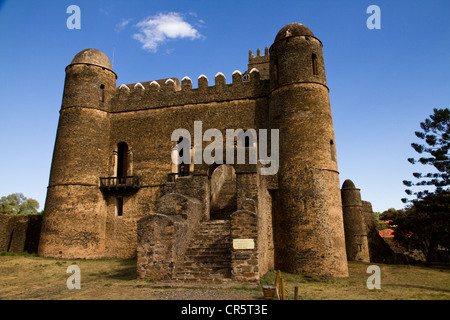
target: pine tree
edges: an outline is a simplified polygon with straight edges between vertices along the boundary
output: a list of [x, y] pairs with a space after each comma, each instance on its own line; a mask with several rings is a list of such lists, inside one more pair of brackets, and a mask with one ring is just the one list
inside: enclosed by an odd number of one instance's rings
[[[430, 173], [428, 169], [426, 173], [414, 172], [413, 176], [418, 180], [415, 182], [404, 180], [403, 184], [408, 187], [421, 187], [424, 189], [414, 192], [410, 188], [404, 191], [409, 195], [417, 196], [417, 200], [422, 199], [428, 195], [434, 193], [438, 193], [445, 192], [448, 188], [450, 180], [450, 161], [449, 157], [450, 139], [450, 110], [447, 108], [443, 109], [434, 109], [434, 113], [423, 122], [419, 123], [422, 130], [415, 132], [415, 135], [425, 142], [423, 144], [413, 143], [411, 145], [415, 151], [421, 155], [419, 159], [409, 158], [408, 161], [412, 164], [420, 163], [420, 164], [434, 167], [435, 171]], [[411, 201], [405, 198], [401, 200], [405, 203]], [[429, 190], [427, 186], [433, 186], [434, 190]]]

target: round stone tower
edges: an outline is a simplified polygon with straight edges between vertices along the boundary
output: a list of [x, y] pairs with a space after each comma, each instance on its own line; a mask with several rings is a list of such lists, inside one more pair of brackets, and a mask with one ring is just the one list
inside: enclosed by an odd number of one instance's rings
[[293, 23], [281, 28], [270, 48], [270, 106], [269, 117], [272, 129], [279, 129], [279, 152], [278, 191], [274, 196], [274, 229], [275, 267], [287, 272], [306, 273], [339, 277], [348, 277], [339, 177], [338, 175], [334, 132], [321, 41], [303, 24]]
[[52, 162], [39, 249], [39, 255], [47, 257], [78, 258], [94, 258], [104, 256], [106, 205], [99, 187], [99, 177], [108, 175], [109, 130], [108, 109], [108, 103], [114, 93], [117, 75], [112, 71], [111, 63], [105, 54], [95, 49], [86, 49], [77, 54], [72, 61], [66, 68], [65, 84], [59, 121]]
[[363, 215], [360, 189], [357, 189], [351, 180], [346, 180], [343, 184], [341, 192], [342, 196], [343, 213], [347, 256], [349, 261], [359, 261], [370, 262], [368, 243], [368, 231], [365, 225], [365, 220]]

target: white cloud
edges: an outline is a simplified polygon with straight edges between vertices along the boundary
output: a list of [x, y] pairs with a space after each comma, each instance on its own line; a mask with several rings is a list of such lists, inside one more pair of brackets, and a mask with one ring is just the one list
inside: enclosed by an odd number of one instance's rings
[[132, 19], [122, 19], [122, 21], [118, 24], [115, 26], [115, 30], [117, 31], [121, 31], [122, 30], [130, 23]]
[[161, 13], [155, 16], [147, 17], [135, 25], [139, 28], [139, 33], [135, 33], [132, 37], [142, 43], [142, 49], [152, 52], [156, 52], [159, 45], [170, 39], [181, 39], [186, 38], [192, 40], [201, 38], [202, 36], [192, 25], [185, 21], [183, 17], [178, 13], [172, 12], [166, 14]]

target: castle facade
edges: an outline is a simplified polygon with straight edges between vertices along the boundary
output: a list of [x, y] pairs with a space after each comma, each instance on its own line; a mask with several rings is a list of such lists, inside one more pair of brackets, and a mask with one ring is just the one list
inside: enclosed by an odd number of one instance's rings
[[[249, 54], [248, 70], [243, 73], [235, 71], [229, 84], [221, 72], [216, 75], [212, 86], [204, 75], [198, 77], [198, 86], [193, 90], [191, 78], [169, 78], [116, 86], [117, 77], [107, 56], [95, 49], [82, 50], [67, 67], [63, 97], [52, 163], [39, 248], [39, 256], [67, 258], [137, 258], [138, 276], [149, 279], [176, 279], [185, 280], [202, 278], [219, 279], [256, 280], [273, 267], [286, 272], [348, 277], [346, 239], [333, 124], [321, 41], [304, 25], [292, 22], [278, 32], [272, 45], [263, 53]], [[227, 129], [259, 130], [276, 129], [279, 134], [278, 173], [263, 176], [260, 170], [268, 165], [263, 161], [225, 161], [210, 164], [187, 161], [176, 164], [171, 159], [188, 155], [193, 160], [196, 156], [193, 141], [186, 139], [172, 141], [172, 133], [181, 127], [192, 133], [200, 120], [203, 133], [210, 129], [218, 129], [225, 138]], [[368, 260], [367, 237], [359, 228], [353, 229], [357, 239], [353, 247], [366, 252], [354, 254], [359, 260]], [[242, 143], [238, 140], [232, 148], [248, 153], [259, 144], [248, 138]], [[357, 221], [361, 199], [355, 204], [349, 200], [344, 207], [353, 211]], [[212, 143], [203, 139], [201, 147], [203, 151]], [[355, 189], [353, 184], [347, 184], [345, 193]], [[185, 155], [179, 154], [181, 144]], [[348, 244], [356, 238], [351, 235]]]

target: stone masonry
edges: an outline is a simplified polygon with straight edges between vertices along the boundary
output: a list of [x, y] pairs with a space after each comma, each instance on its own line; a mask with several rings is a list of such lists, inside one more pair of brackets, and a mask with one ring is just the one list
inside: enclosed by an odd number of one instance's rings
[[[321, 41], [304, 25], [293, 22], [280, 29], [269, 49], [249, 54], [248, 70], [233, 72], [229, 82], [220, 71], [211, 82], [203, 75], [199, 75], [197, 89], [189, 77], [171, 78], [117, 85], [117, 77], [107, 56], [95, 49], [86, 49], [77, 54], [66, 68], [66, 76], [39, 245], [39, 255], [46, 257], [69, 258], [136, 258], [139, 278], [164, 281], [213, 280], [257, 281], [261, 275], [274, 268], [287, 272], [316, 274], [321, 276], [348, 277], [346, 242], [334, 131]], [[247, 133], [255, 129], [257, 141], [252, 144], [234, 143], [234, 161], [218, 161], [214, 163], [172, 163], [172, 156], [182, 157], [180, 149], [192, 160], [197, 156], [192, 137], [178, 137], [172, 141], [172, 132], [181, 128], [192, 134], [195, 122], [201, 122], [201, 133], [216, 128], [225, 138], [227, 129], [242, 129]], [[250, 151], [260, 147], [261, 130], [268, 130], [269, 146], [278, 146], [279, 161], [250, 161]], [[277, 173], [269, 176], [261, 175], [260, 169], [272, 165], [279, 164]], [[246, 155], [245, 163], [237, 163], [237, 153], [243, 151]], [[204, 153], [211, 142], [203, 139], [201, 149]], [[227, 145], [223, 144], [214, 151], [225, 154]], [[271, 133], [279, 134], [279, 146]]]

